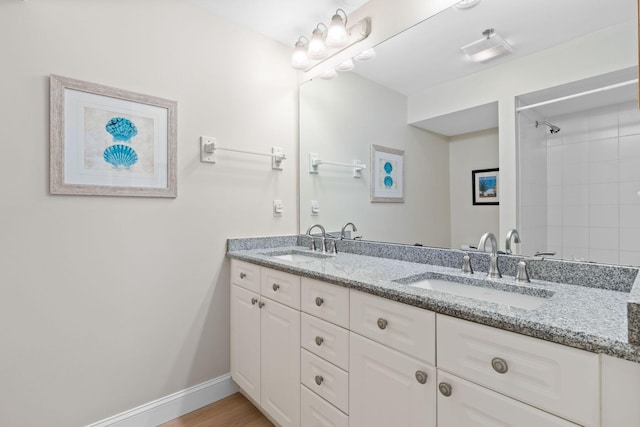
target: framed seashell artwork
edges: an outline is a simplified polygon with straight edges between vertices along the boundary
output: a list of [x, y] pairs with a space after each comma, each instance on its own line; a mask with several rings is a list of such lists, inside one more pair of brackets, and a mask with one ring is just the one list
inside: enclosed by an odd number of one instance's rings
[[177, 197], [177, 102], [56, 75], [50, 75], [50, 190], [50, 194], [162, 197]]
[[371, 144], [371, 173], [370, 202], [404, 203], [404, 151], [398, 149]]

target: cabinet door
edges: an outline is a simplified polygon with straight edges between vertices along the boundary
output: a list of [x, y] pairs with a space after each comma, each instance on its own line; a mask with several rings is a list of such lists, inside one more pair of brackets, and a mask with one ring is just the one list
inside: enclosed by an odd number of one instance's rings
[[298, 427], [300, 422], [300, 313], [275, 301], [262, 297], [261, 322], [261, 406], [281, 427]]
[[[420, 361], [353, 333], [350, 333], [350, 354], [349, 421], [350, 427], [388, 427], [392, 426], [413, 427], [436, 427], [436, 381], [435, 368]], [[423, 385], [417, 379], [417, 371], [426, 373], [426, 381]]]
[[437, 399], [438, 417], [438, 424], [442, 426], [473, 427], [577, 427], [577, 425], [565, 420], [472, 383], [438, 369], [438, 383], [440, 387], [450, 387], [445, 391], [448, 396], [439, 391]]
[[248, 394], [255, 402], [260, 402], [260, 392], [261, 388], [260, 377], [260, 322], [259, 295], [233, 284], [231, 290], [230, 319], [230, 361], [232, 378], [244, 392]]

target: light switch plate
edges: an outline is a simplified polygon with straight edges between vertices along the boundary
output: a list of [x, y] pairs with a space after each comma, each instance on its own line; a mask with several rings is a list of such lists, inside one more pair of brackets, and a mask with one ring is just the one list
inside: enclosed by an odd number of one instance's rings
[[316, 216], [319, 214], [320, 210], [320, 208], [319, 201], [313, 200], [311, 202], [311, 214], [312, 216]]
[[282, 200], [273, 200], [273, 215], [276, 216], [282, 216], [284, 209], [283, 205]]

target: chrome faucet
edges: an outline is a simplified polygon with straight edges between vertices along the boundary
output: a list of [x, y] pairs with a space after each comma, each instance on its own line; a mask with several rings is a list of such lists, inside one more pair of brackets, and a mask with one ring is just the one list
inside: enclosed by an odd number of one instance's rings
[[306, 232], [306, 234], [310, 236], [311, 238], [311, 250], [317, 250], [317, 245], [316, 247], [315, 239], [311, 234], [312, 229], [317, 228], [319, 228], [321, 232], [321, 250], [322, 252], [326, 252], [325, 241], [326, 243], [326, 233], [325, 229], [322, 225], [318, 224], [314, 224], [310, 226]]
[[350, 222], [348, 222], [342, 227], [341, 231], [341, 235], [340, 239], [343, 240], [345, 239], [346, 235], [346, 228], [349, 226], [351, 226], [353, 232], [357, 231], [357, 229], [354, 223]]
[[500, 278], [502, 277], [497, 264], [498, 258], [498, 247], [497, 240], [494, 234], [489, 232], [484, 234], [481, 238], [477, 248], [485, 253], [487, 240], [489, 240], [491, 247], [490, 263], [489, 267], [488, 276], [490, 278]]
[[515, 229], [511, 229], [507, 232], [505, 246], [505, 252], [508, 254], [512, 254], [511, 245], [513, 239], [513, 243], [517, 244], [521, 243], [520, 237], [518, 231]]

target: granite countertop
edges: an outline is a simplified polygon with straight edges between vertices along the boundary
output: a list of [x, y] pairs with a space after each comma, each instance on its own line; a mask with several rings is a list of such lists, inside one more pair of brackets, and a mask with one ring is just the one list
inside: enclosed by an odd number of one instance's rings
[[231, 247], [227, 254], [231, 258], [245, 261], [282, 271], [347, 287], [436, 312], [589, 351], [608, 355], [640, 363], [640, 347], [628, 343], [627, 304], [630, 297], [629, 290], [615, 290], [537, 280], [525, 285], [517, 283], [512, 275], [491, 280], [491, 287], [502, 287], [517, 286], [521, 293], [545, 296], [544, 304], [532, 309], [523, 309], [411, 286], [397, 282], [410, 277], [440, 274], [458, 278], [462, 281], [471, 279], [486, 279], [486, 273], [477, 272], [471, 276], [463, 273], [457, 268], [343, 252], [328, 258], [308, 258], [298, 261], [288, 261], [272, 257], [274, 253], [309, 252], [307, 247], [291, 245], [291, 240], [284, 239], [281, 246], [257, 249], [247, 249], [237, 246]]

